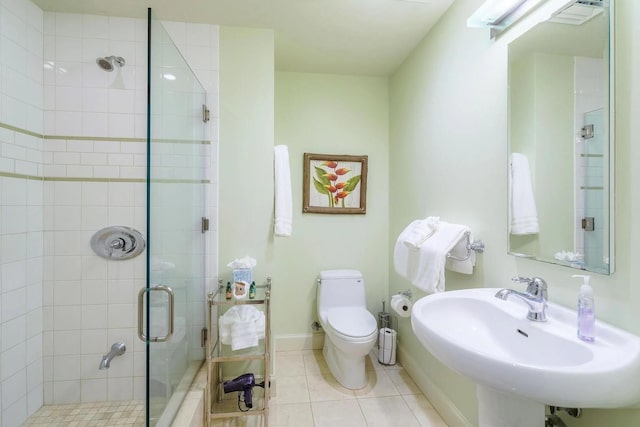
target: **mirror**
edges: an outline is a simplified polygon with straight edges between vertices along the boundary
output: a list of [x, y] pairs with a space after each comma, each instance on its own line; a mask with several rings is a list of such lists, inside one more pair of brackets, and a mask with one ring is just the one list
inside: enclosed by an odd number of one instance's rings
[[607, 1], [582, 1], [563, 6], [546, 21], [539, 23], [509, 44], [508, 52], [509, 104], [509, 254], [605, 274], [612, 274], [612, 246], [610, 242], [613, 216], [611, 210], [612, 169], [611, 165], [613, 142], [610, 126], [611, 85], [610, 78], [610, 11]]

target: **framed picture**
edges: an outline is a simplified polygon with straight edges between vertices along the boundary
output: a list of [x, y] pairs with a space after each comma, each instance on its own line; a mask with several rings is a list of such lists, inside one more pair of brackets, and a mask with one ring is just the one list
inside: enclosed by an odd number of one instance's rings
[[303, 213], [352, 214], [366, 214], [366, 193], [368, 156], [318, 154], [304, 153], [303, 193]]

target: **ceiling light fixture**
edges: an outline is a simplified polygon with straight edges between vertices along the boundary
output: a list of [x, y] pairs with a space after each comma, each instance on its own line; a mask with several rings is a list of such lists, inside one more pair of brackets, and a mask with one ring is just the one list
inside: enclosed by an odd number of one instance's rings
[[467, 27], [484, 28], [490, 28], [492, 38], [512, 24], [537, 4], [541, 0], [487, 0], [467, 19]]
[[560, 23], [566, 24], [581, 25], [585, 23], [600, 14], [603, 13], [605, 4], [601, 1], [589, 0], [573, 0], [552, 14], [550, 21]]

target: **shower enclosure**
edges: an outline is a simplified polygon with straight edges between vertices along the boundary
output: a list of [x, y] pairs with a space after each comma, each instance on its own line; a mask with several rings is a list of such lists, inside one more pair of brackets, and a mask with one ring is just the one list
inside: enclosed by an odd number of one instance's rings
[[[12, 31], [2, 32], [0, 137], [0, 426], [30, 425], [29, 417], [46, 417], [46, 423], [59, 422], [52, 417], [73, 406], [94, 415], [121, 409], [137, 425], [170, 425], [205, 354], [201, 342], [205, 308], [206, 280], [216, 276], [216, 260], [205, 253], [207, 247], [215, 247], [215, 229], [203, 234], [203, 219], [216, 200], [210, 172], [215, 169], [215, 123], [203, 121], [205, 91], [165, 29], [172, 24], [151, 19], [151, 11], [143, 10], [138, 17], [118, 17], [42, 10], [54, 6], [53, 2], [16, 0], [0, 5], [0, 14]], [[106, 259], [93, 252], [90, 242], [97, 231], [116, 226], [138, 230], [146, 240], [146, 251], [131, 259]], [[182, 43], [200, 58], [216, 55], [216, 27], [194, 24], [193, 32], [211, 34], [207, 47], [203, 38], [182, 37]], [[202, 75], [217, 81], [215, 67], [193, 57]], [[173, 30], [189, 31], [191, 24], [173, 23]], [[99, 426], [119, 425], [117, 420], [99, 419]]]

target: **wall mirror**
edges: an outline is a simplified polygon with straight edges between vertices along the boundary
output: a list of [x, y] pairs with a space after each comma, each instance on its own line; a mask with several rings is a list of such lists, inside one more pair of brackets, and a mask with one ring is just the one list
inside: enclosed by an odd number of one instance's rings
[[612, 160], [613, 147], [611, 111], [612, 101], [611, 43], [612, 25], [609, 1], [591, 1], [577, 0], [562, 7], [509, 44], [508, 55], [509, 103], [509, 254], [604, 274], [613, 273]]

